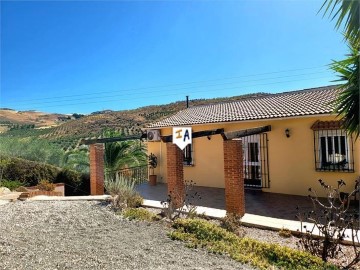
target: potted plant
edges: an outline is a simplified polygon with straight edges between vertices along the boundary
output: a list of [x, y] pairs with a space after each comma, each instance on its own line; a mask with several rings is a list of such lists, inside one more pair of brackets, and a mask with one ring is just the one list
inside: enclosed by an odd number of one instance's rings
[[149, 179], [149, 184], [153, 186], [156, 185], [157, 179], [157, 175], [154, 174], [154, 170], [157, 166], [157, 157], [152, 152], [148, 157], [148, 162], [150, 170]]

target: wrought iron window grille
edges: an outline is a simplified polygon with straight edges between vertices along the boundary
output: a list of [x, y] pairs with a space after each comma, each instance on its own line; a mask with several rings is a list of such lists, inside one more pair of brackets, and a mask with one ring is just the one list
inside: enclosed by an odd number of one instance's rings
[[321, 129], [317, 130], [314, 130], [314, 144], [315, 166], [316, 171], [333, 171], [354, 172], [353, 144], [352, 137], [347, 134], [345, 130], [339, 129]]
[[184, 148], [183, 153], [183, 164], [187, 166], [192, 166], [194, 165], [193, 160], [193, 144], [189, 144]]

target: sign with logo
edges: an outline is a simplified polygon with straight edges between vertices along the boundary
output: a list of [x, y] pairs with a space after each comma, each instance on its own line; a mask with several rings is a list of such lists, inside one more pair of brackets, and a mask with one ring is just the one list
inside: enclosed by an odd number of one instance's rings
[[173, 130], [173, 143], [177, 145], [182, 151], [187, 145], [192, 143], [192, 128], [190, 127], [174, 127]]

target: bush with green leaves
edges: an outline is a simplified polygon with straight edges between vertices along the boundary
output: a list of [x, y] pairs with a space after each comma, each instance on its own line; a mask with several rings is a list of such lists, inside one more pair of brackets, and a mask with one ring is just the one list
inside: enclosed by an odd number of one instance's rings
[[238, 237], [234, 234], [222, 228], [215, 224], [205, 220], [201, 219], [184, 219], [180, 218], [180, 219], [175, 220], [172, 226], [175, 229], [183, 233], [188, 234], [194, 235], [196, 239], [200, 240], [209, 241], [226, 241], [230, 243], [234, 243], [234, 242], [238, 241]]
[[240, 237], [242, 237], [245, 235], [245, 231], [242, 229], [241, 224], [241, 216], [237, 214], [230, 213], [226, 213], [228, 214], [223, 218], [221, 220], [221, 227], [229, 231], [234, 233]]
[[143, 198], [139, 193], [135, 192], [135, 194], [131, 196], [127, 199], [127, 205], [128, 207], [137, 208], [142, 206], [143, 204]]
[[1, 155], [0, 158], [0, 186], [3, 179], [3, 176], [5, 168], [10, 164], [10, 159]]
[[65, 183], [65, 194], [68, 195], [89, 195], [90, 193], [90, 178], [89, 174], [81, 173], [77, 171], [65, 168], [64, 168], [59, 171], [59, 172], [56, 177], [56, 179], [52, 182], [57, 183], [61, 183], [61, 182]]
[[150, 153], [150, 155], [148, 157], [148, 164], [151, 171], [151, 175], [154, 175], [154, 170], [157, 166], [158, 162], [156, 155], [152, 153]]
[[283, 229], [280, 229], [278, 233], [279, 235], [280, 236], [284, 238], [289, 238], [293, 235], [292, 234], [291, 230], [290, 230], [286, 228], [281, 228]]
[[47, 164], [27, 160], [18, 158], [10, 158], [10, 162], [4, 170], [4, 178], [11, 180], [17, 180], [23, 183], [25, 183], [29, 186], [33, 186], [37, 185], [40, 180], [45, 179], [50, 179], [53, 183], [61, 169], [60, 168]]
[[116, 174], [114, 178], [106, 174], [105, 184], [105, 188], [108, 193], [112, 196], [112, 205], [115, 210], [120, 210], [129, 207], [139, 207], [142, 203], [142, 197], [136, 192], [135, 187], [135, 182], [127, 178], [122, 175]]
[[309, 253], [274, 244], [265, 243], [247, 238], [241, 238], [211, 222], [199, 219], [176, 219], [173, 224], [174, 231], [169, 233], [169, 237], [174, 240], [180, 240], [186, 242], [187, 247], [198, 248], [202, 247], [213, 253], [226, 254], [232, 258], [242, 263], [249, 264], [260, 269], [278, 268], [283, 269], [338, 269], [336, 266], [324, 263], [321, 259]]
[[90, 182], [89, 175], [84, 174], [68, 169], [64, 169], [47, 164], [36, 162], [18, 158], [9, 157], [9, 162], [3, 171], [4, 178], [10, 181], [18, 181], [24, 186], [36, 186], [41, 179], [46, 179], [53, 183], [65, 183], [65, 193], [67, 196], [72, 195], [88, 195], [90, 190]]
[[122, 215], [130, 220], [136, 220], [149, 221], [149, 222], [158, 220], [158, 216], [153, 213], [143, 208], [128, 208], [123, 211]]
[[23, 183], [17, 180], [2, 180], [0, 184], [0, 186], [5, 187], [11, 190], [12, 191], [14, 191], [15, 190], [21, 186], [23, 186]]

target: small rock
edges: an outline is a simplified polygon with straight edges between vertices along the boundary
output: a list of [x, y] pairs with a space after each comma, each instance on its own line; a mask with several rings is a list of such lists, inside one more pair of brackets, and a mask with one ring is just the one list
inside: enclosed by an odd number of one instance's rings
[[0, 187], [0, 195], [5, 194], [11, 193], [10, 189], [9, 189], [5, 187]]

